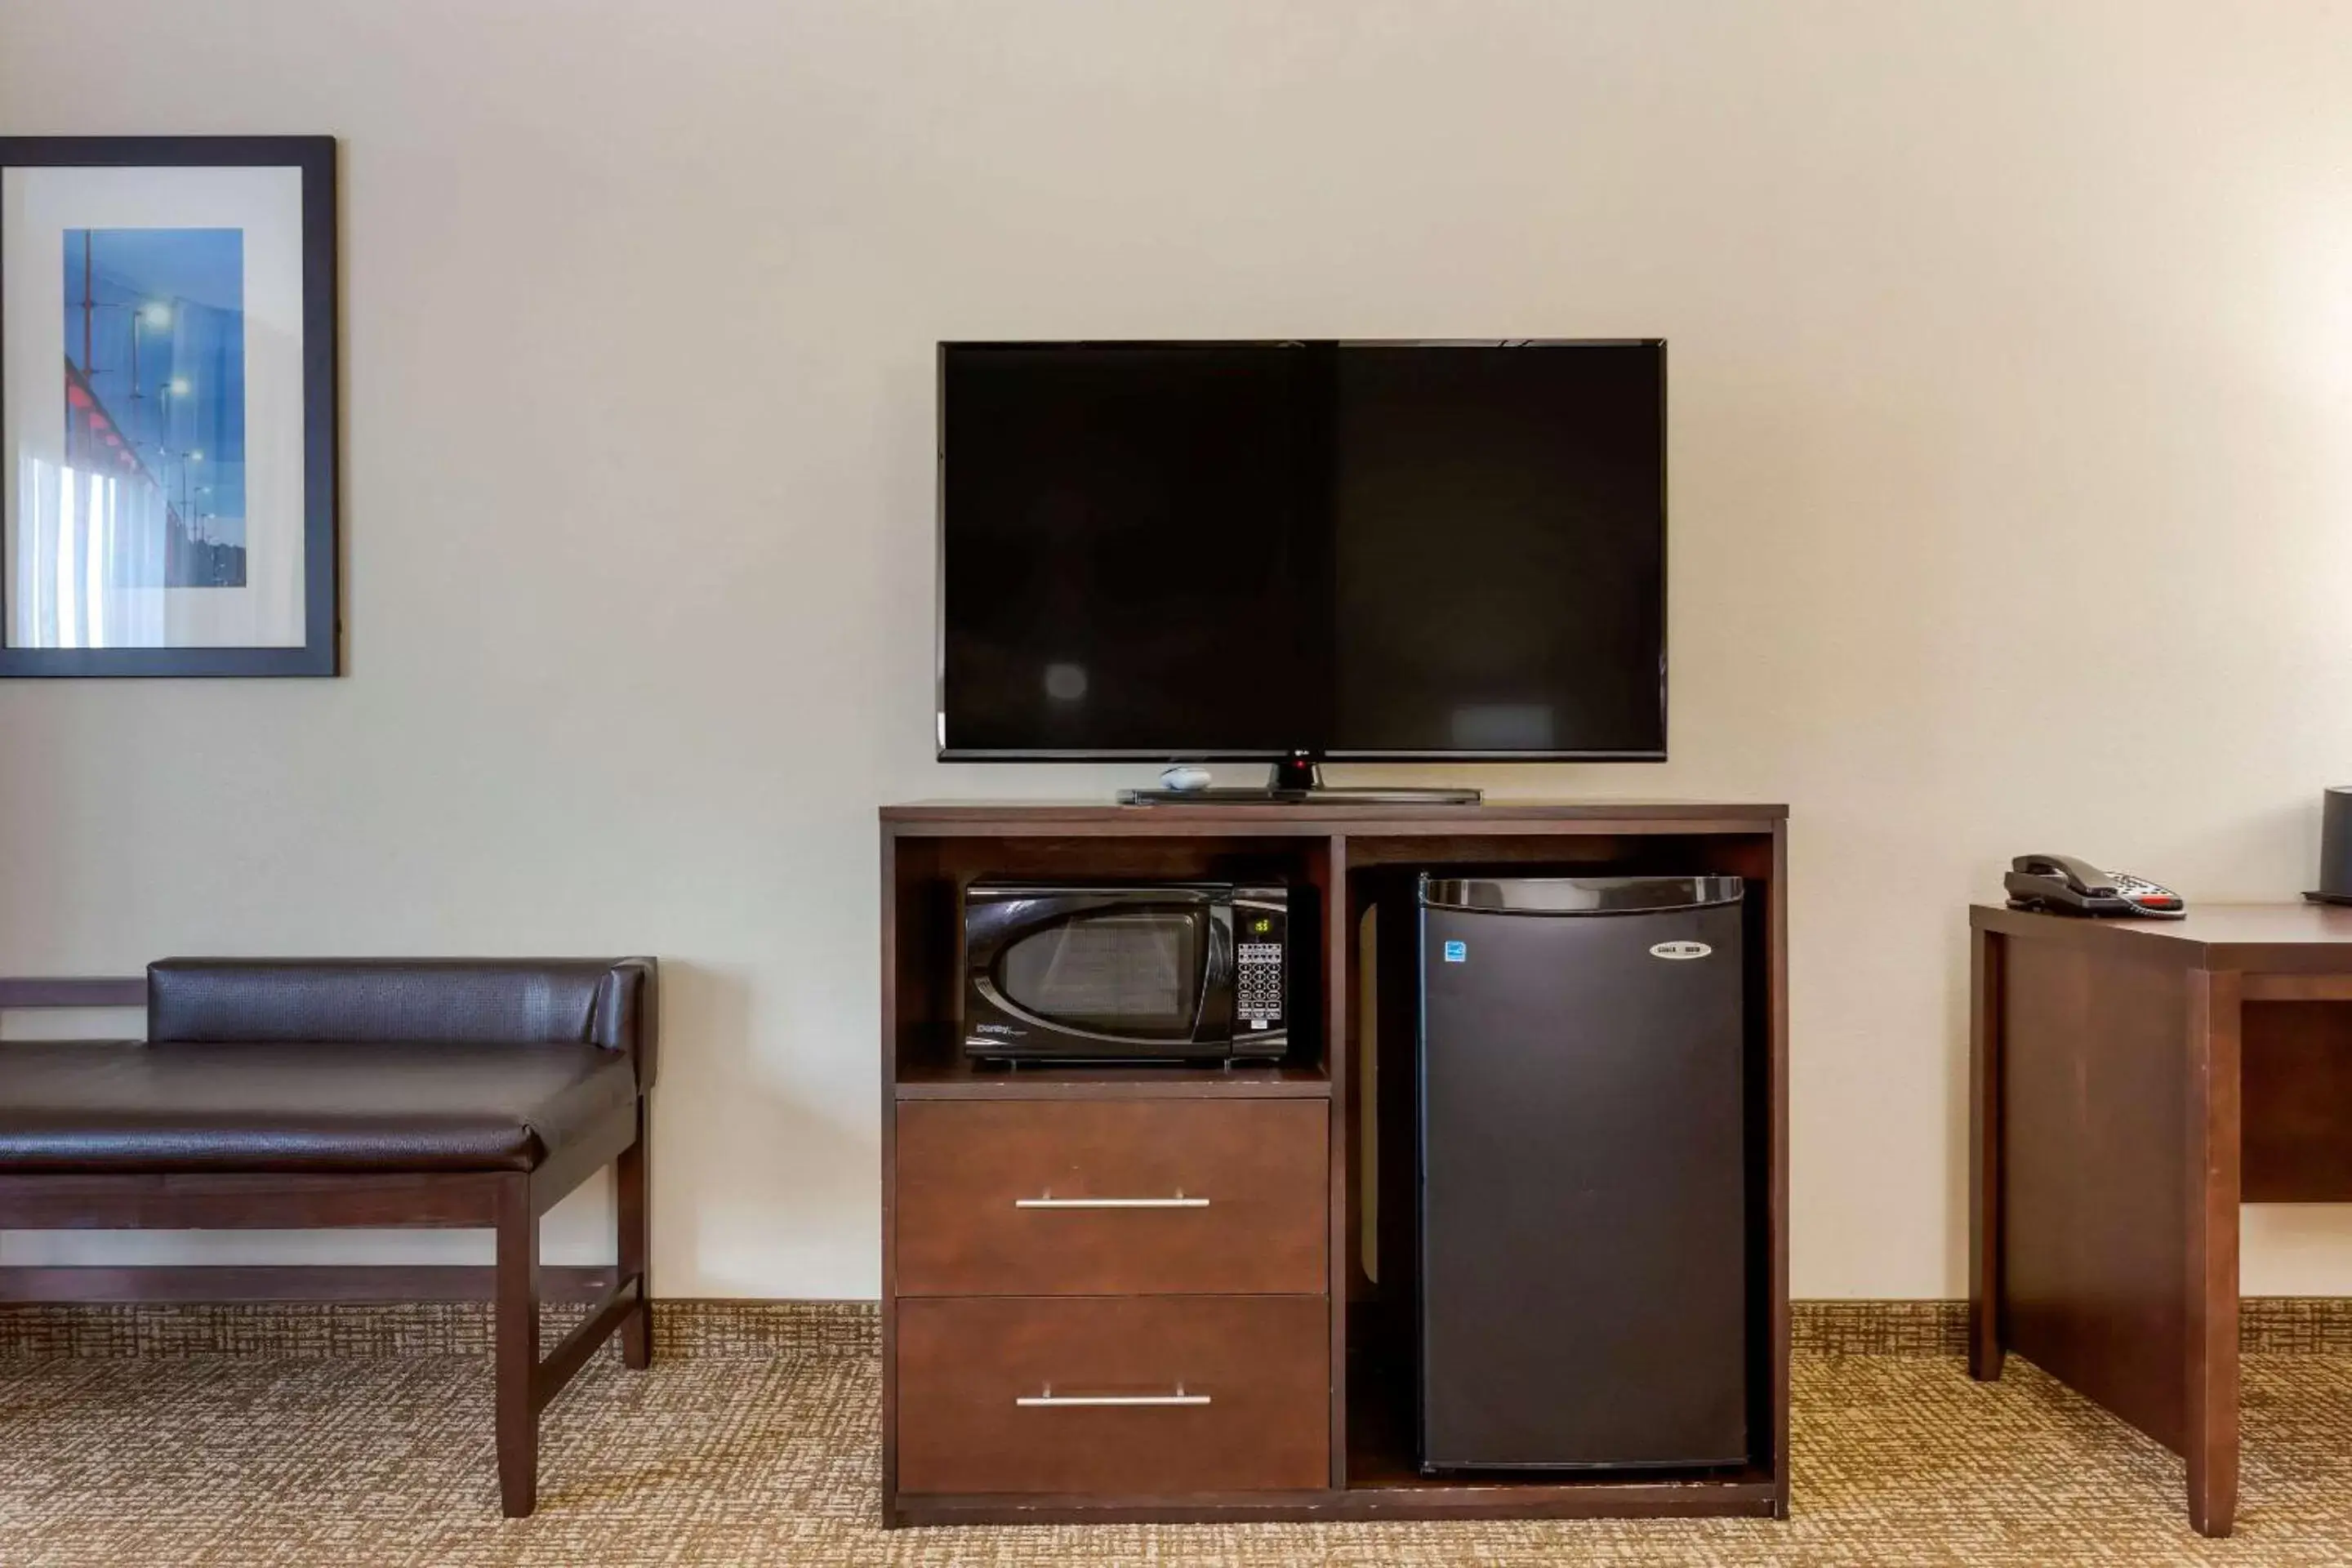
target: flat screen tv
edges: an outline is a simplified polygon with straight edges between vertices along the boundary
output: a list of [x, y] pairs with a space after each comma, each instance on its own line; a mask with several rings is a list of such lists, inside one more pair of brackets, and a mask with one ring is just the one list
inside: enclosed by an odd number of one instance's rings
[[942, 759], [1272, 760], [1297, 770], [1316, 759], [1660, 760], [1665, 756], [1665, 348], [1663, 342], [950, 342], [940, 347], [940, 754]]

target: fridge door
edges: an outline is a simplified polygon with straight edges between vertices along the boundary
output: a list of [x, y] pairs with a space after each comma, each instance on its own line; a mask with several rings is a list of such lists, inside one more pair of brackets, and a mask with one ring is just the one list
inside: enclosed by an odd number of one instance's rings
[[[1426, 1470], [1738, 1465], [1748, 1459], [1742, 925], [1737, 879], [1646, 879], [1640, 892], [1586, 897], [1556, 879], [1540, 894], [1498, 883], [1423, 885], [1420, 1073], [1421, 1454]], [[1506, 887], [1470, 908], [1444, 907], [1448, 890]]]

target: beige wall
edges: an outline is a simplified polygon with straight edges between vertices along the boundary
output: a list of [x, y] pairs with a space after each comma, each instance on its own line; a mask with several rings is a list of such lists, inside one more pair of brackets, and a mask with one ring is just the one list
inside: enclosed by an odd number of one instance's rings
[[[1801, 1295], [1952, 1295], [1963, 1289], [1963, 905], [1994, 891], [2003, 856], [2047, 847], [2112, 859], [2212, 900], [2291, 897], [2313, 862], [2318, 789], [2352, 769], [2352, 9], [2323, 0], [1405, 3], [1351, 0], [0, 0], [0, 132], [332, 132], [344, 138], [349, 678], [330, 683], [15, 684], [0, 689], [0, 972], [122, 971], [163, 952], [651, 951], [669, 967], [656, 1165], [657, 1288], [668, 1294], [860, 1296], [877, 1289], [874, 806], [936, 794], [1099, 795], [1150, 771], [942, 768], [929, 758], [931, 343], [950, 335], [1664, 335], [1673, 341], [1673, 763], [1482, 772], [1496, 793], [1785, 799], [1795, 811], [1794, 1285]], [[2352, 1214], [2257, 1212], [2245, 1265], [2250, 1289], [2352, 1289]], [[100, 1255], [135, 1243], [8, 1237], [8, 1259]], [[556, 1226], [559, 1251], [593, 1248], [597, 1195]], [[448, 1238], [358, 1240], [401, 1257]]]

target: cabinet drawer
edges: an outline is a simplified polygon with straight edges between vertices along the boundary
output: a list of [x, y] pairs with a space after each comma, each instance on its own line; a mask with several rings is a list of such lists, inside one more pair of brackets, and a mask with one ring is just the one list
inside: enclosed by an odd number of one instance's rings
[[1138, 1293], [1319, 1293], [1327, 1289], [1328, 1107], [1318, 1100], [908, 1102], [898, 1107], [895, 1281], [898, 1295], [1096, 1295]]
[[1321, 1297], [1201, 1297], [933, 1299], [900, 1300], [897, 1311], [898, 1487], [906, 1492], [1163, 1495], [1196, 1491], [1321, 1489], [1328, 1485], [1330, 1387], [1328, 1300]]

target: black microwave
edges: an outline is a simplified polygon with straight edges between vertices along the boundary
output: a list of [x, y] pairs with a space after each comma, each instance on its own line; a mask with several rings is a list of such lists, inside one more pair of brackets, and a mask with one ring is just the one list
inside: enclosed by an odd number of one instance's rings
[[1097, 885], [982, 879], [970, 884], [963, 894], [964, 984], [962, 1031], [966, 1056], [983, 1059], [1131, 1061], [1276, 1058], [1286, 1056], [1297, 994], [1292, 890], [1286, 887], [1194, 882], [1144, 882]]

